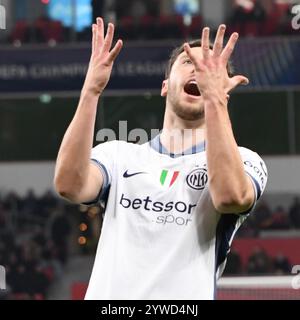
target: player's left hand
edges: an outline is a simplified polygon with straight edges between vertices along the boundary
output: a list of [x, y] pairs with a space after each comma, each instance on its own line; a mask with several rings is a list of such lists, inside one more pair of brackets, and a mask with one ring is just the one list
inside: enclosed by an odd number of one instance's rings
[[226, 27], [225, 25], [220, 25], [218, 29], [212, 51], [210, 50], [209, 43], [209, 28], [205, 27], [202, 31], [202, 58], [199, 58], [191, 49], [188, 43], [184, 43], [184, 49], [194, 65], [196, 79], [200, 92], [204, 99], [216, 94], [227, 95], [232, 89], [241, 84], [246, 85], [250, 82], [245, 76], [239, 75], [229, 77], [227, 70], [227, 65], [238, 39], [238, 33], [233, 33], [230, 37], [224, 49], [223, 48], [223, 44]]

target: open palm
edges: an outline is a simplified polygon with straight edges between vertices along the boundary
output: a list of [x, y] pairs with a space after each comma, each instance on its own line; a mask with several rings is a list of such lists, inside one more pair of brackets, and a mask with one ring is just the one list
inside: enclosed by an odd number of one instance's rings
[[194, 65], [197, 84], [202, 95], [205, 96], [206, 92], [210, 94], [219, 90], [227, 94], [230, 91], [240, 84], [248, 84], [249, 80], [245, 76], [239, 75], [229, 77], [227, 70], [227, 65], [233, 51], [238, 38], [238, 34], [233, 32], [223, 50], [223, 44], [226, 26], [220, 24], [212, 50], [210, 50], [209, 41], [209, 28], [207, 27], [202, 30], [202, 58], [197, 57], [192, 51], [188, 43], [184, 44], [184, 49]]
[[118, 40], [113, 48], [111, 50], [114, 33], [114, 25], [111, 23], [108, 24], [107, 32], [104, 37], [104, 24], [102, 18], [97, 18], [97, 24], [92, 24], [92, 52], [89, 64], [89, 66], [84, 86], [84, 90], [85, 89], [89, 90], [98, 95], [100, 95], [106, 86], [109, 80], [111, 73], [114, 61], [118, 55], [123, 45], [122, 40]]

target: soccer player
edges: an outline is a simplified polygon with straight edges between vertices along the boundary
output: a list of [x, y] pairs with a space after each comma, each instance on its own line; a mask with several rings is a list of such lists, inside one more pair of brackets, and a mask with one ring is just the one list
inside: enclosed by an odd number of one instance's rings
[[93, 136], [98, 100], [108, 82], [114, 61], [122, 48], [121, 39], [112, 47], [114, 27], [110, 22], [105, 36], [103, 20], [99, 17], [93, 28], [92, 52], [87, 74], [76, 113], [63, 139], [58, 155], [54, 180], [57, 192], [63, 197], [77, 203], [92, 203], [104, 201], [106, 205], [104, 220], [93, 269], [85, 299], [211, 299], [215, 297], [216, 281], [223, 271], [233, 237], [238, 228], [252, 210], [266, 185], [267, 173], [263, 160], [254, 152], [238, 146], [234, 137], [228, 112], [228, 93], [238, 85], [248, 83], [248, 79], [242, 75], [230, 76], [229, 60], [239, 35], [234, 32], [223, 49], [225, 26], [219, 26], [213, 47], [209, 43], [209, 28], [203, 28], [201, 41], [186, 43], [174, 50], [167, 67], [166, 77], [162, 84], [161, 95], [167, 99], [162, 132], [149, 142], [140, 145], [118, 141], [107, 142], [92, 148]]

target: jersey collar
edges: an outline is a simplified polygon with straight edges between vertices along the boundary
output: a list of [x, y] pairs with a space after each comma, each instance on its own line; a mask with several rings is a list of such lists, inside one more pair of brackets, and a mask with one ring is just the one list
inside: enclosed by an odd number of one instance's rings
[[159, 133], [156, 137], [149, 142], [151, 147], [156, 151], [162, 154], [168, 155], [172, 158], [175, 158], [187, 155], [189, 155], [205, 151], [205, 141], [193, 146], [190, 148], [186, 150], [181, 153], [176, 154], [174, 153], [170, 153], [162, 144], [160, 140], [160, 135]]

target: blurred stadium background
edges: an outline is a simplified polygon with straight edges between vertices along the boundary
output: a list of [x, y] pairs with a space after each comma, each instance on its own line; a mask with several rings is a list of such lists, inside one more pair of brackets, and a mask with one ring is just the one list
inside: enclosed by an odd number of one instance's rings
[[202, 26], [208, 25], [215, 31], [218, 25], [225, 22], [229, 31], [239, 31], [241, 38], [236, 49], [233, 61], [237, 72], [247, 75], [251, 81], [249, 86], [239, 89], [231, 96], [230, 111], [236, 138], [239, 144], [257, 151], [265, 159], [269, 173], [269, 180], [266, 191], [255, 211], [236, 235], [221, 284], [220, 299], [300, 299], [300, 284], [292, 273], [299, 271], [295, 266], [300, 265], [300, 39], [300, 19], [292, 9], [298, 1], [260, 0], [92, 0], [0, 0], [0, 27], [0, 264], [6, 267], [7, 289], [0, 291], [0, 299], [82, 299], [91, 270], [102, 221], [101, 208], [72, 205], [56, 197], [52, 186], [54, 163], [61, 140], [76, 108], [90, 55], [91, 23], [95, 16], [103, 16], [106, 21], [116, 22], [118, 36], [125, 40], [125, 47], [115, 63], [113, 75], [99, 109], [95, 133], [102, 128], [110, 128], [118, 132], [118, 121], [128, 120], [128, 131], [135, 128], [161, 128], [165, 103], [159, 94], [165, 64], [171, 49], [185, 39], [199, 38]]

